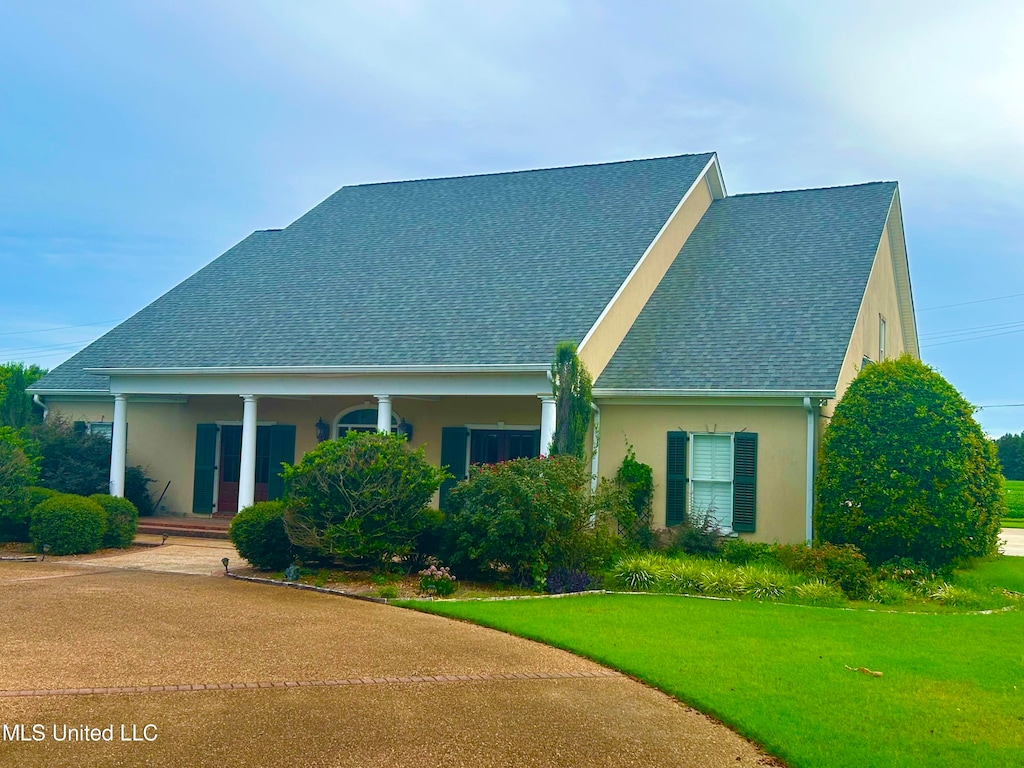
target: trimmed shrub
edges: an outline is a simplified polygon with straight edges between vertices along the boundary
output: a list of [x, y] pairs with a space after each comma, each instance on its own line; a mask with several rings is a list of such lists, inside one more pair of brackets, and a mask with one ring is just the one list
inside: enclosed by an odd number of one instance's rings
[[261, 570], [283, 570], [295, 560], [300, 551], [292, 545], [287, 535], [283, 518], [285, 506], [282, 501], [263, 501], [242, 509], [233, 517], [229, 530], [229, 537], [241, 556], [249, 562], [252, 566]]
[[284, 517], [285, 531], [294, 545], [310, 553], [354, 565], [390, 566], [395, 558], [404, 558], [416, 550], [418, 534], [429, 524], [428, 503], [448, 474], [427, 462], [422, 448], [410, 451], [401, 435], [353, 432], [338, 440], [326, 441], [305, 455], [298, 464], [286, 467], [283, 473], [287, 489]]
[[864, 367], [836, 407], [823, 439], [817, 485], [816, 528], [820, 540], [857, 546], [873, 566], [896, 557], [907, 557], [939, 567], [967, 558], [992, 554], [996, 551], [1000, 518], [1006, 509], [994, 444], [988, 441], [973, 416], [973, 407], [936, 371], [909, 356]]
[[29, 488], [36, 478], [36, 469], [25, 453], [23, 441], [13, 429], [0, 426], [0, 541], [16, 541], [21, 542], [29, 540], [29, 512], [31, 508]]
[[39, 486], [31, 486], [27, 489], [28, 498], [28, 502], [30, 510], [43, 501], [61, 494], [57, 491]]
[[488, 571], [505, 573], [518, 583], [543, 590], [550, 569], [564, 568], [584, 571], [599, 570], [621, 549], [606, 520], [600, 519], [592, 523], [593, 506], [589, 494], [589, 474], [580, 458], [562, 455], [532, 459], [524, 458], [493, 465], [471, 467], [469, 479], [451, 490], [445, 524], [447, 553], [444, 559], [463, 572], [483, 573]]
[[125, 548], [131, 546], [135, 536], [139, 514], [135, 506], [128, 499], [116, 497], [106, 494], [95, 494], [88, 497], [99, 504], [104, 510], [106, 514], [106, 527], [102, 543], [104, 547]]
[[741, 538], [728, 539], [723, 542], [720, 549], [720, 557], [727, 562], [737, 565], [745, 565], [753, 563], [762, 563], [767, 564], [778, 563], [777, 547], [772, 544], [748, 541]]
[[851, 599], [859, 600], [866, 599], [870, 594], [872, 586], [872, 575], [871, 570], [864, 556], [852, 545], [837, 546], [832, 544], [819, 544], [811, 548], [800, 545], [785, 545], [777, 548], [777, 556], [780, 563], [786, 568], [808, 576], [826, 581], [837, 586]]
[[93, 553], [102, 545], [107, 515], [104, 509], [95, 500], [71, 494], [59, 494], [40, 503], [31, 511], [30, 537], [37, 551], [43, 552], [45, 544], [50, 546], [50, 554], [58, 555]]
[[148, 476], [141, 466], [128, 466], [125, 473], [125, 497], [136, 507], [138, 516], [152, 516], [155, 512], [153, 499], [149, 490], [149, 486], [154, 480]]

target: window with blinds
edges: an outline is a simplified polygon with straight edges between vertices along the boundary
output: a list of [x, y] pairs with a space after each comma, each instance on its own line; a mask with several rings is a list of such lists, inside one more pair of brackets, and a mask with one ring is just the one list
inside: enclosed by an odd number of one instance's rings
[[721, 528], [731, 531], [733, 524], [733, 479], [734, 459], [733, 434], [708, 434], [696, 433], [691, 436], [691, 513], [711, 512], [718, 520]]

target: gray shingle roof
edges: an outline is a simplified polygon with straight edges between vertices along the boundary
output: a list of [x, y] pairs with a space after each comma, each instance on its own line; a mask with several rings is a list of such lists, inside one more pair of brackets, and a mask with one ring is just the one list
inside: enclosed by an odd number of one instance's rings
[[897, 184], [882, 182], [855, 186], [734, 196], [714, 202], [695, 229], [594, 386], [603, 389], [801, 390], [830, 391], [835, 387]]
[[656, 159], [521, 172], [345, 187], [282, 231], [257, 232], [51, 372], [34, 389], [107, 389], [107, 378], [84, 372], [85, 368], [215, 367], [384, 365], [543, 364], [550, 360], [558, 340], [581, 340], [711, 157], [711, 153]]

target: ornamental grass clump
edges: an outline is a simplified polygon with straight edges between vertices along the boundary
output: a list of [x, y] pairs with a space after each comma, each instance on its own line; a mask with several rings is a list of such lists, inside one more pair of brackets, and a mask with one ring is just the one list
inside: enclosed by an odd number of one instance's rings
[[613, 577], [616, 581], [632, 591], [652, 591], [659, 585], [668, 581], [669, 568], [666, 558], [655, 554], [645, 554], [628, 556], [619, 560], [613, 571]]
[[431, 564], [428, 568], [419, 572], [420, 579], [419, 588], [420, 594], [441, 597], [451, 596], [458, 588], [457, 580], [448, 567], [439, 567]]
[[758, 600], [778, 600], [785, 596], [787, 590], [792, 586], [793, 578], [780, 570], [758, 565], [748, 565], [741, 567], [738, 571], [741, 581], [741, 589], [742, 593]]
[[795, 586], [793, 591], [800, 602], [810, 605], [822, 607], [837, 607], [844, 604], [846, 600], [843, 591], [836, 586], [821, 579], [814, 578], [803, 584]]
[[978, 608], [981, 602], [978, 595], [971, 590], [944, 582], [931, 585], [927, 596], [930, 601], [946, 606], [965, 608]]
[[702, 570], [698, 582], [701, 593], [711, 596], [728, 597], [739, 597], [743, 595], [744, 589], [744, 578], [738, 569], [730, 565], [714, 561], [708, 561]]

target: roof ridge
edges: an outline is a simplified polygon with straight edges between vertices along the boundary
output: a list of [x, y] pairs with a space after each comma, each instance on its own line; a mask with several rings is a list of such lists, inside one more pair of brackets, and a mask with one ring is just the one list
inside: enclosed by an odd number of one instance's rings
[[760, 192], [753, 192], [730, 194], [728, 198], [778, 195], [804, 192], [825, 191], [881, 185], [887, 185], [898, 184], [898, 181], [878, 181], [864, 182], [852, 184], [827, 186], [823, 187], [810, 187], [786, 190], [772, 190]]
[[450, 176], [426, 177], [414, 179], [410, 179], [360, 183], [343, 186], [339, 189], [417, 183], [427, 181], [436, 181], [499, 176], [507, 176], [531, 173], [580, 168], [590, 168], [614, 165], [624, 165], [632, 163], [641, 163], [675, 159], [687, 157], [705, 157], [710, 158], [717, 153], [713, 152], [687, 153], [683, 154], [590, 163], [522, 169], [518, 170], [463, 174]]

